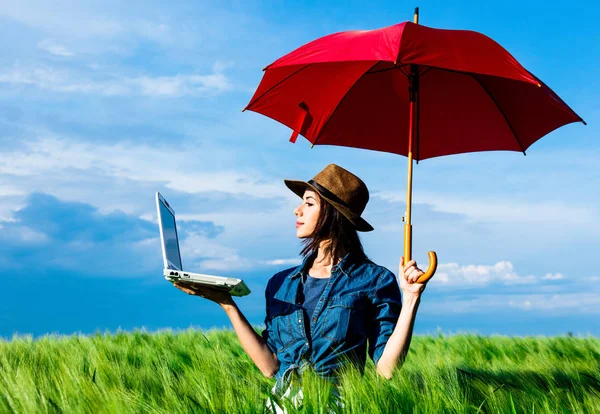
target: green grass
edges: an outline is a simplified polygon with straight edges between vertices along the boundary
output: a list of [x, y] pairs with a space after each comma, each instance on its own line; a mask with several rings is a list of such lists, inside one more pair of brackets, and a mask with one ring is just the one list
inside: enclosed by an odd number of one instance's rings
[[[165, 331], [157, 333], [136, 332], [70, 337], [48, 336], [35, 340], [28, 336], [15, 337], [10, 341], [0, 341], [0, 412], [37, 413], [149, 413], [216, 412], [239, 413], [261, 412], [274, 380], [264, 378], [245, 354], [232, 331], [199, 331], [189, 330], [176, 333]], [[416, 412], [420, 413], [600, 413], [600, 340], [593, 338], [555, 337], [516, 338], [497, 336], [491, 337], [471, 335], [415, 337], [406, 363], [390, 382], [378, 377], [369, 361], [363, 378], [354, 370], [343, 373], [340, 391], [345, 405], [343, 410], [331, 404], [331, 412], [368, 413]], [[309, 373], [304, 380], [304, 403], [299, 412], [327, 412], [327, 404], [332, 401], [329, 385]]]

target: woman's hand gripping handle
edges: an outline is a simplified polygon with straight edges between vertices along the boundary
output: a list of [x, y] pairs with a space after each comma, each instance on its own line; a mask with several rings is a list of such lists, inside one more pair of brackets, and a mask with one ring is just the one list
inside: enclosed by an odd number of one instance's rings
[[[415, 280], [415, 282], [420, 283], [424, 283], [428, 281], [434, 275], [437, 268], [437, 255], [433, 250], [428, 252], [429, 261], [429, 265], [426, 271], [419, 276], [418, 280]], [[412, 225], [408, 224], [405, 224], [404, 229], [404, 253], [403, 260], [406, 259], [406, 262], [410, 262], [412, 255]]]

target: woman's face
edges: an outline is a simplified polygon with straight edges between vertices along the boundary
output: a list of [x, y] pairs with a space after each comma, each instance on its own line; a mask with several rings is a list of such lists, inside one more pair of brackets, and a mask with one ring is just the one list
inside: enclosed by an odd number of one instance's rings
[[304, 193], [302, 203], [294, 210], [294, 214], [297, 218], [296, 222], [297, 236], [299, 238], [305, 238], [311, 236], [315, 228], [318, 219], [320, 208], [320, 202], [318, 194], [307, 188]]

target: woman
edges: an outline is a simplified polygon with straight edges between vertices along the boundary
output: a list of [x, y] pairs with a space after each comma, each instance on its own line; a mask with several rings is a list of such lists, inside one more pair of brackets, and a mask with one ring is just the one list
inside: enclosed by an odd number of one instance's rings
[[370, 261], [363, 251], [357, 231], [370, 231], [374, 229], [361, 216], [369, 198], [367, 187], [360, 179], [348, 171], [332, 163], [308, 182], [284, 180], [285, 184], [303, 200], [295, 210], [297, 237], [303, 239], [303, 264], [275, 274], [269, 281], [266, 288], [266, 327], [261, 336], [255, 332], [228, 293], [210, 288], [192, 288], [175, 285], [188, 294], [197, 295], [219, 303], [229, 317], [243, 348], [265, 376], [277, 378], [275, 390], [281, 392], [286, 390], [292, 377], [310, 366], [320, 375], [335, 382], [339, 368], [347, 361], [352, 361], [362, 371], [364, 367], [367, 353], [375, 363], [379, 374], [389, 379], [396, 368], [403, 363], [409, 348], [416, 314], [425, 284], [414, 283], [423, 273], [413, 260], [405, 264], [401, 257], [399, 284], [404, 296], [402, 305], [398, 282], [391, 271]]

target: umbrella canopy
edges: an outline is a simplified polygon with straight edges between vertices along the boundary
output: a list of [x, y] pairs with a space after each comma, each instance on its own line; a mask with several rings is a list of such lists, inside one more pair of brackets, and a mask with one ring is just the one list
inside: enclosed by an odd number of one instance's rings
[[450, 154], [494, 150], [524, 151], [538, 139], [562, 125], [583, 120], [546, 85], [522, 66], [513, 56], [491, 38], [473, 31], [436, 29], [408, 22], [374, 30], [341, 32], [317, 39], [280, 58], [265, 68], [265, 75], [246, 109], [260, 113], [282, 123], [295, 131], [292, 142], [299, 133], [316, 145], [338, 145], [408, 155], [410, 112], [409, 86], [411, 70], [415, 70], [419, 93], [416, 141], [413, 145], [413, 157], [416, 161]]

